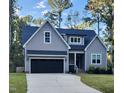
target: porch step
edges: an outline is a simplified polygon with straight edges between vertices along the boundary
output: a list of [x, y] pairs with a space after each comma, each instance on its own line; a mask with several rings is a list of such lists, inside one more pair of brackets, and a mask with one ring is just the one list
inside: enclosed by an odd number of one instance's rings
[[78, 73], [84, 73], [85, 71], [81, 69], [78, 69]]

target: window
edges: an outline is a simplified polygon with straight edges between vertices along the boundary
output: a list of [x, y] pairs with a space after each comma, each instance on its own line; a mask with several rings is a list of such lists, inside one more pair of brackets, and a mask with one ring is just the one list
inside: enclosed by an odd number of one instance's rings
[[48, 44], [51, 43], [51, 33], [49, 31], [45, 31], [44, 34], [44, 43]]
[[81, 44], [81, 37], [70, 37], [70, 44]]
[[101, 54], [91, 54], [91, 63], [94, 64], [100, 64], [101, 62]]

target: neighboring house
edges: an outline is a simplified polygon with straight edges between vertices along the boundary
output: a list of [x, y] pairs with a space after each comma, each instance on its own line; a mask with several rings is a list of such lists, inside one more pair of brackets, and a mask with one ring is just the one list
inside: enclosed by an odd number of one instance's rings
[[96, 67], [107, 67], [107, 50], [104, 44], [96, 34], [95, 31], [91, 30], [84, 30], [68, 29], [54, 28], [47, 20], [41, 27], [29, 26], [27, 26], [23, 27], [22, 37], [22, 41], [24, 49], [25, 61], [25, 72], [34, 73], [62, 73], [69, 72], [70, 68], [74, 68], [73, 69], [77, 68], [83, 71], [87, 71], [89, 68], [89, 67], [91, 64], [95, 66]]

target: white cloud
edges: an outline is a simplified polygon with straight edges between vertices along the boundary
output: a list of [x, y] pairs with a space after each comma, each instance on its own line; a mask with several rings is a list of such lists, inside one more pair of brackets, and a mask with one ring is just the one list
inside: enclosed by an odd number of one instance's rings
[[15, 10], [15, 14], [18, 15], [19, 15], [20, 11], [18, 8], [16, 9]]
[[46, 14], [48, 11], [49, 10], [45, 10], [41, 12], [42, 15]]
[[66, 16], [67, 16], [67, 13], [64, 12], [63, 15]]
[[35, 7], [33, 8], [39, 8], [37, 9], [46, 8], [45, 3], [45, 1], [40, 1], [42, 2], [37, 3]]

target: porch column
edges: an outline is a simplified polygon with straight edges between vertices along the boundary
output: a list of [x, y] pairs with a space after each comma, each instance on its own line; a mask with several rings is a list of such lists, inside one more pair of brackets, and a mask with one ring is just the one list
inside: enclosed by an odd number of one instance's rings
[[78, 53], [74, 53], [74, 61], [76, 73], [78, 73], [78, 69], [76, 63], [76, 54]]

